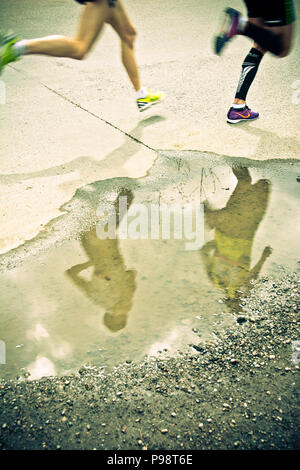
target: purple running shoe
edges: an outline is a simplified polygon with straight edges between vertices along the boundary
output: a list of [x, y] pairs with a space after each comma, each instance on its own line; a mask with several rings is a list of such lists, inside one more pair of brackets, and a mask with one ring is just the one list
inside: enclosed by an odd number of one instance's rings
[[241, 13], [233, 8], [226, 8], [223, 13], [223, 15], [221, 18], [221, 22], [218, 33], [214, 39], [214, 47], [216, 55], [220, 55], [226, 43], [234, 36], [239, 33], [238, 29], [239, 21], [241, 17]]
[[254, 112], [246, 105], [245, 107], [240, 109], [236, 109], [232, 107], [229, 110], [227, 116], [227, 122], [233, 124], [243, 121], [249, 121], [257, 119], [259, 117], [259, 113]]

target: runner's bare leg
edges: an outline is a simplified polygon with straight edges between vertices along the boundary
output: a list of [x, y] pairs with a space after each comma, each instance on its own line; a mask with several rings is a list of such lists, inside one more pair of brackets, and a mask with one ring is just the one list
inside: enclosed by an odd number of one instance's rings
[[74, 38], [54, 35], [26, 41], [27, 53], [32, 54], [39, 54], [60, 57], [67, 57], [75, 59], [83, 59], [85, 55], [91, 48], [98, 37], [106, 21], [108, 20], [112, 10], [108, 5], [106, 0], [98, 0], [94, 3], [87, 3], [83, 9], [77, 34]]
[[137, 34], [135, 29], [130, 20], [128, 15], [125, 10], [120, 0], [116, 4], [115, 8], [112, 9], [112, 14], [108, 22], [115, 30], [119, 36], [121, 41], [121, 54], [122, 62], [132, 83], [135, 90], [136, 91], [140, 90], [141, 86], [140, 74], [135, 55], [134, 46], [134, 42]]

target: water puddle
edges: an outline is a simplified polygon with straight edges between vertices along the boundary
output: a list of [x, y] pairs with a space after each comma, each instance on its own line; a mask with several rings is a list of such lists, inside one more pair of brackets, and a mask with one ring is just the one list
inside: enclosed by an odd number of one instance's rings
[[[210, 341], [221, 335], [223, 328], [234, 323], [242, 300], [253, 287], [254, 280], [276, 271], [281, 266], [293, 269], [299, 259], [299, 164], [295, 162], [247, 162], [247, 168], [238, 165], [238, 161], [221, 158], [214, 158], [186, 152], [177, 157], [175, 153], [159, 156], [148, 177], [135, 181], [124, 178], [97, 182], [80, 189], [65, 207], [66, 214], [52, 224], [49, 236], [54, 232], [70, 239], [36, 254], [29, 244], [27, 251], [34, 253], [13, 268], [0, 273], [1, 299], [0, 337], [6, 345], [6, 364], [0, 366], [0, 376], [6, 379], [30, 374], [29, 380], [48, 375], [59, 375], [77, 371], [82, 365], [99, 366], [106, 370], [121, 363], [163, 353], [174, 354], [199, 343], [199, 335], [203, 341]], [[120, 229], [126, 217], [129, 224], [137, 220], [137, 210], [148, 210], [151, 204], [156, 207], [178, 205], [177, 212], [187, 204], [192, 208], [188, 215], [190, 234], [186, 229], [181, 237], [174, 237], [175, 224], [171, 225], [170, 236], [147, 238], [155, 229], [139, 227], [142, 237], [121, 238]], [[115, 239], [100, 240], [98, 231], [99, 207], [120, 207], [120, 197], [127, 198], [126, 210], [121, 217], [117, 209], [117, 235]], [[196, 209], [200, 202], [204, 208], [204, 226], [198, 221]], [[200, 246], [187, 249], [191, 232]], [[73, 238], [74, 227], [80, 227], [80, 236]]]

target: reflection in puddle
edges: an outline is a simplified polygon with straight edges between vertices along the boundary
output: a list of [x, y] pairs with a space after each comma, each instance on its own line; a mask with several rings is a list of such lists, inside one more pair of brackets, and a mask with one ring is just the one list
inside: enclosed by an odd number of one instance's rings
[[[127, 317], [132, 305], [132, 301], [136, 286], [135, 280], [136, 274], [134, 270], [127, 270], [120, 252], [118, 240], [98, 240], [95, 227], [89, 232], [85, 233], [82, 237], [81, 242], [85, 252], [89, 258], [89, 261], [74, 266], [66, 271], [68, 275], [75, 285], [93, 302], [101, 307], [105, 310], [104, 319], [104, 324], [113, 332], [124, 328], [127, 322]], [[80, 275], [82, 272], [92, 266], [92, 272], [88, 280]]]
[[30, 378], [31, 380], [35, 380], [45, 376], [53, 376], [57, 375], [54, 364], [46, 357], [40, 357], [38, 356], [34, 362], [27, 367], [29, 375], [30, 373]]
[[298, 248], [297, 219], [298, 209], [297, 186], [294, 169], [287, 165], [285, 173], [273, 171], [272, 167], [232, 168], [219, 163], [212, 168], [195, 158], [187, 160], [165, 159], [140, 185], [130, 190], [130, 180], [121, 181], [121, 187], [117, 190], [117, 180], [95, 183], [79, 191], [71, 202], [91, 200], [94, 212], [106, 184], [106, 193], [113, 195], [116, 206], [121, 195], [127, 195], [128, 207], [134, 202], [196, 203], [199, 199], [205, 204], [205, 244], [198, 251], [186, 251], [185, 240], [164, 240], [98, 239], [95, 227], [82, 231], [78, 240], [72, 240], [29, 259], [19, 266], [0, 275], [2, 288], [0, 330], [0, 338], [6, 342], [7, 364], [0, 369], [1, 377], [10, 378], [29, 372], [31, 380], [47, 375], [59, 375], [76, 371], [83, 365], [111, 367], [127, 360], [137, 360], [167, 348], [170, 355], [190, 344], [198, 344], [198, 333], [204, 341], [211, 340], [215, 334], [235, 321], [232, 314], [239, 311], [241, 301], [259, 275], [271, 273], [280, 265], [293, 268]]
[[[105, 311], [103, 322], [110, 331], [115, 332], [125, 327], [127, 322], [127, 318], [132, 306], [133, 298], [136, 288], [136, 272], [133, 270], [127, 270], [120, 249], [118, 239], [99, 239], [96, 232], [96, 227], [93, 228], [81, 236], [81, 244], [88, 258], [88, 261], [74, 266], [66, 271], [67, 274], [76, 286], [96, 305], [102, 307]], [[115, 204], [118, 209], [118, 202], [120, 197], [126, 196], [128, 207], [134, 198], [132, 192], [123, 190], [118, 196]], [[92, 271], [88, 280], [80, 274], [92, 267]], [[118, 216], [117, 223], [117, 227], [120, 221]]]
[[257, 278], [266, 260], [272, 252], [272, 248], [266, 245], [258, 262], [251, 269], [251, 254], [255, 234], [266, 212], [270, 193], [270, 182], [262, 178], [253, 185], [248, 168], [234, 168], [233, 172], [237, 179], [237, 184], [225, 207], [217, 210], [210, 209], [208, 204], [205, 205], [205, 218], [209, 227], [214, 230], [214, 239], [207, 242], [201, 250], [202, 259], [209, 277], [215, 286], [225, 291], [227, 306], [234, 311], [239, 311], [240, 298], [251, 288], [251, 282]]

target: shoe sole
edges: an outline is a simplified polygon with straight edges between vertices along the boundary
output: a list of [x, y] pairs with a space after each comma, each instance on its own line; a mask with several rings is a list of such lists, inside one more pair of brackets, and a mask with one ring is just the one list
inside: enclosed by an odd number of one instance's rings
[[160, 103], [164, 101], [164, 97], [161, 98], [161, 99], [154, 102], [149, 103], [145, 106], [142, 108], [138, 108], [139, 112], [142, 112], [148, 109], [152, 106]]
[[228, 40], [221, 36], [216, 36], [214, 42], [214, 51], [216, 55], [221, 55], [221, 53], [225, 45], [228, 41]]
[[242, 119], [232, 120], [227, 118], [227, 123], [234, 124], [236, 124], [240, 122], [246, 122], [253, 121], [259, 118], [259, 116], [257, 116], [257, 117], [249, 119]]

